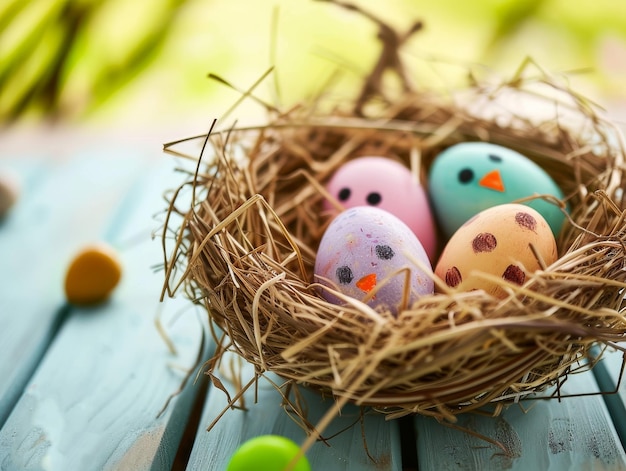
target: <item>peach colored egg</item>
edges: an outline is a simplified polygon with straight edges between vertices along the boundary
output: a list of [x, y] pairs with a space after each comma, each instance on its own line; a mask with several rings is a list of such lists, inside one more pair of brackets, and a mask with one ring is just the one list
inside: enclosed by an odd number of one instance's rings
[[486, 209], [470, 219], [456, 231], [448, 242], [435, 268], [435, 273], [449, 286], [464, 291], [481, 289], [495, 296], [502, 297], [506, 295], [505, 291], [495, 283], [475, 275], [479, 271], [500, 277], [511, 283], [522, 285], [531, 273], [540, 268], [540, 264], [531, 248], [531, 243], [546, 265], [552, 264], [558, 258], [556, 242], [549, 224], [537, 211], [525, 205], [515, 204], [503, 204]]

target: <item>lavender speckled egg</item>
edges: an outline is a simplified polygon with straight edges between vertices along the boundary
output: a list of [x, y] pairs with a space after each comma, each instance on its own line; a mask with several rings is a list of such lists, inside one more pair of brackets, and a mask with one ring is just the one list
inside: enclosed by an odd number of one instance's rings
[[[369, 156], [356, 158], [345, 163], [336, 171], [327, 184], [326, 189], [346, 208], [366, 205], [383, 209], [393, 214], [401, 220], [415, 233], [432, 261], [434, 259], [437, 243], [434, 219], [429, 203], [427, 193], [417, 177], [404, 165], [389, 158], [376, 156]], [[324, 208], [328, 211], [333, 211], [335, 207], [328, 201], [324, 201]]]
[[[323, 235], [317, 254], [315, 266], [315, 280], [348, 296], [364, 301], [376, 310], [389, 310], [394, 316], [402, 309], [409, 306], [421, 296], [433, 293], [434, 285], [432, 278], [419, 267], [414, 260], [418, 260], [426, 267], [431, 267], [428, 257], [421, 243], [409, 227], [394, 215], [382, 209], [366, 206], [361, 206], [348, 209], [337, 216], [331, 223]], [[344, 301], [325, 288], [320, 293], [329, 301], [339, 305]], [[408, 293], [408, 299], [404, 299], [405, 293]]]

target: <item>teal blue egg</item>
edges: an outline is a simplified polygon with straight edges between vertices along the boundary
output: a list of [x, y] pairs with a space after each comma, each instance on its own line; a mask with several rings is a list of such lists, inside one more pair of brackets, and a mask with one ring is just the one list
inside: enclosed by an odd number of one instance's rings
[[[449, 147], [436, 157], [429, 171], [429, 194], [437, 220], [444, 234], [449, 237], [471, 217], [483, 210], [496, 205], [510, 203], [533, 195], [552, 195], [559, 199], [563, 199], [562, 191], [551, 177], [538, 165], [518, 152], [495, 144], [480, 142], [466, 142]], [[557, 205], [542, 199], [536, 199], [524, 203], [536, 210], [545, 218], [556, 237], [562, 227], [565, 216]]]

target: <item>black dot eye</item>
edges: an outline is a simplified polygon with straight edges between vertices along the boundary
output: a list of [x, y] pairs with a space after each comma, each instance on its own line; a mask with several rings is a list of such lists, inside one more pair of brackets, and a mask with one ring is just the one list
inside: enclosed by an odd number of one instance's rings
[[350, 198], [351, 194], [351, 190], [348, 188], [343, 188], [339, 191], [338, 196], [339, 200], [342, 201], [346, 201]]
[[459, 172], [458, 177], [459, 181], [464, 184], [468, 183], [473, 180], [474, 176], [474, 172], [470, 169], [468, 168], [464, 168], [466, 169], [463, 169]]
[[499, 155], [490, 154], [488, 157], [491, 161], [499, 163], [502, 162], [502, 157], [498, 156]]
[[382, 200], [382, 196], [377, 192], [372, 192], [367, 195], [366, 199], [367, 203], [373, 206], [374, 206], [378, 205], [381, 201]]
[[376, 245], [375, 249], [377, 256], [379, 259], [388, 260], [392, 258], [395, 254], [395, 253], [391, 247], [387, 245]]
[[337, 268], [336, 273], [337, 278], [341, 284], [350, 284], [354, 277], [351, 269], [347, 266], [342, 266]]

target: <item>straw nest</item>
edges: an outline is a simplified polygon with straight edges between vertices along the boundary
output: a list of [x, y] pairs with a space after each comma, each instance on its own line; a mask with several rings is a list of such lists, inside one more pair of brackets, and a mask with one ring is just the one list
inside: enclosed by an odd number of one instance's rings
[[[193, 202], [175, 229], [177, 244], [166, 260], [170, 287], [175, 268], [185, 272], [177, 278], [191, 298], [204, 305], [212, 322], [221, 330], [216, 358], [208, 366], [213, 369], [224, 352], [232, 350], [252, 364], [259, 375], [271, 370], [290, 383], [304, 385], [335, 397], [339, 404], [349, 402], [372, 407], [393, 417], [416, 413], [454, 420], [454, 415], [490, 404], [503, 404], [554, 385], [585, 366], [593, 346], [613, 346], [625, 336], [624, 291], [626, 284], [626, 226], [624, 218], [624, 146], [620, 133], [592, 104], [542, 72], [528, 79], [521, 74], [494, 87], [475, 83], [459, 94], [439, 94], [406, 87], [398, 97], [387, 99], [380, 82], [369, 77], [361, 95], [349, 103], [336, 105], [330, 112], [318, 113], [316, 102], [282, 113], [271, 109], [267, 125], [214, 131], [206, 135], [204, 154], [188, 187], [193, 187]], [[496, 299], [482, 291], [456, 292], [434, 277], [438, 293], [423, 297], [396, 316], [376, 311], [357, 301], [338, 306], [323, 299], [313, 278], [313, 267], [320, 238], [329, 221], [321, 209], [326, 194], [323, 185], [337, 168], [350, 159], [365, 155], [384, 155], [404, 163], [422, 178], [436, 155], [446, 147], [462, 141], [488, 141], [517, 150], [543, 167], [562, 188], [567, 200], [550, 202], [572, 208], [558, 240], [559, 258], [555, 263], [529, 275], [522, 287], [498, 279], [508, 296]], [[530, 120], [520, 108], [529, 104], [535, 115], [539, 109], [546, 116]]]

